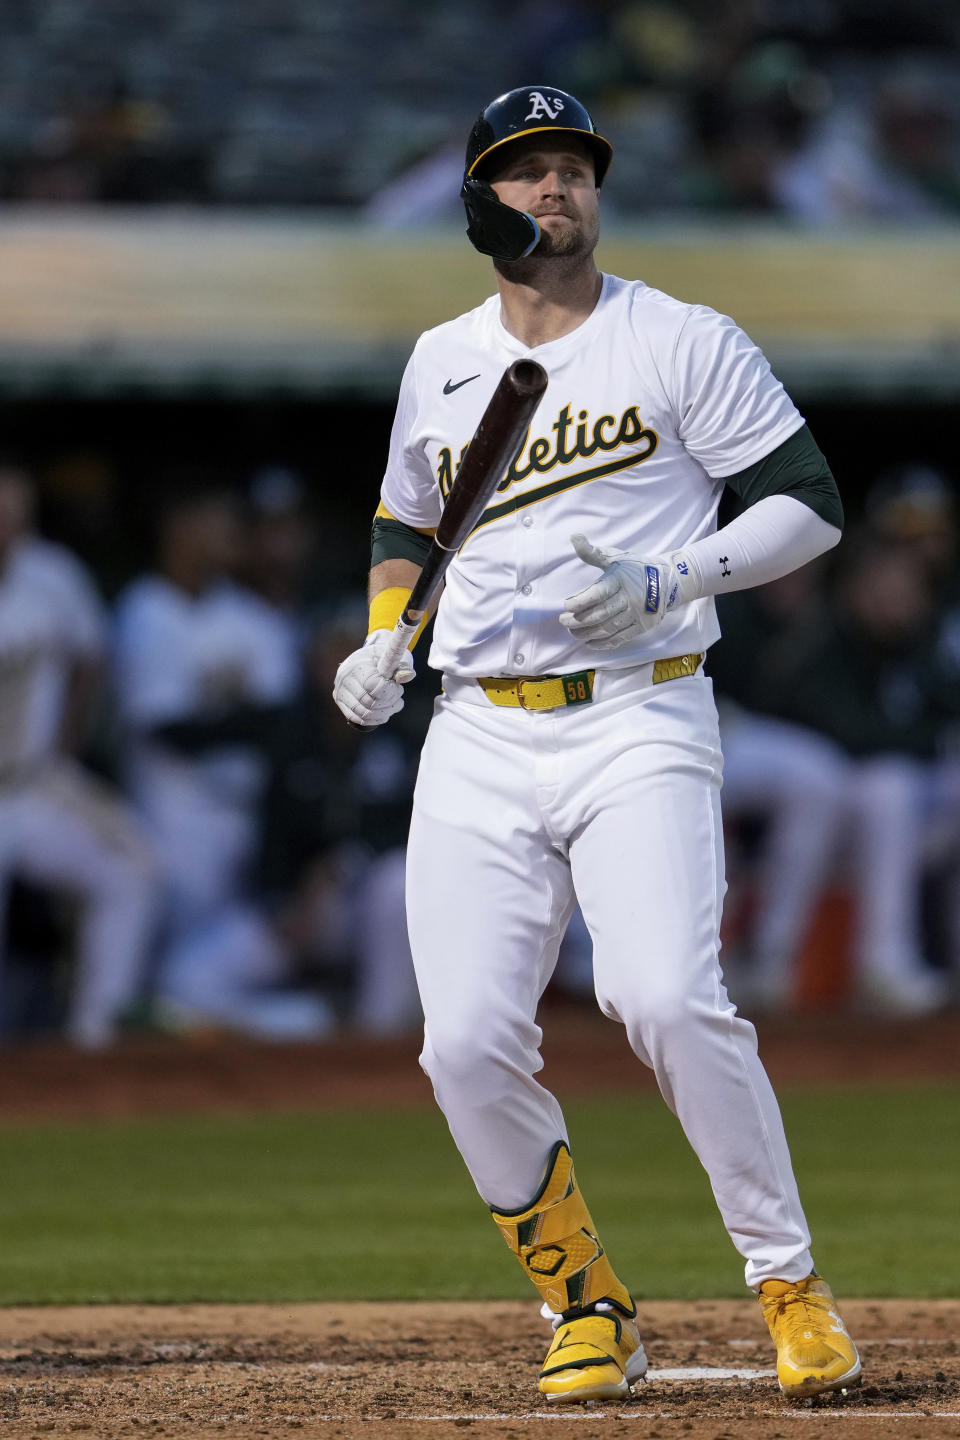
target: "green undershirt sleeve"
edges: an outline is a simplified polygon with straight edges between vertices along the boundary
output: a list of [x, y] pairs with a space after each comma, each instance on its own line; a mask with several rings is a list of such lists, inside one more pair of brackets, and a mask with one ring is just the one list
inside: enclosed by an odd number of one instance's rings
[[371, 568], [386, 560], [403, 558], [422, 566], [430, 549], [432, 537], [398, 520], [377, 515], [373, 521], [371, 543]]
[[768, 495], [781, 494], [790, 495], [806, 504], [825, 521], [839, 528], [843, 526], [843, 507], [835, 479], [828, 464], [805, 424], [771, 453], [745, 470], [724, 478], [726, 484], [749, 506]]

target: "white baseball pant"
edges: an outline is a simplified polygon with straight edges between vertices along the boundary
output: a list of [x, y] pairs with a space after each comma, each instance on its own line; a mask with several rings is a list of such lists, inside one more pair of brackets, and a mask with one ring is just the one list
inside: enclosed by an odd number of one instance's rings
[[[724, 762], [723, 813], [728, 822], [747, 814], [760, 816], [768, 825], [759, 861], [756, 916], [752, 926], [753, 955], [751, 977], [767, 1001], [787, 1005], [791, 997], [798, 955], [827, 882], [836, 872], [838, 839], [846, 811], [849, 764], [834, 742], [805, 728], [769, 717], [741, 711], [720, 713]], [[738, 989], [731, 969], [731, 984], [736, 994]]]
[[424, 1068], [481, 1197], [499, 1209], [522, 1208], [536, 1191], [552, 1144], [568, 1137], [559, 1103], [534, 1077], [542, 1065], [536, 1016], [576, 894], [593, 941], [596, 995], [605, 1014], [624, 1023], [634, 1053], [655, 1072], [661, 1091], [707, 1171], [726, 1229], [746, 1262], [746, 1283], [755, 1287], [768, 1277], [801, 1278], [812, 1269], [807, 1230], [776, 1099], [757, 1054], [756, 1033], [728, 1001], [717, 958], [724, 883], [718, 727], [710, 680], [701, 674], [652, 685], [652, 664], [630, 670], [597, 673], [593, 703], [543, 712], [494, 707], [474, 681], [447, 677], [423, 751], [408, 849], [407, 905], [411, 944], [425, 1018]]
[[154, 858], [132, 814], [120, 796], [67, 757], [54, 757], [33, 775], [0, 791], [0, 916], [9, 877], [15, 874], [42, 885], [75, 892], [84, 902], [77, 938], [77, 956], [67, 1020], [67, 1036], [79, 1046], [98, 1047], [113, 1038], [118, 1017], [139, 998], [149, 958], [158, 903], [158, 875]]
[[949, 765], [927, 763], [901, 753], [851, 759], [834, 741], [816, 732], [766, 716], [739, 713], [723, 726], [724, 773], [723, 806], [726, 819], [753, 811], [769, 823], [759, 870], [759, 901], [752, 939], [752, 979], [767, 1000], [788, 1003], [797, 959], [825, 884], [839, 877], [850, 885], [857, 901], [853, 959], [858, 985], [878, 1002], [885, 996], [892, 1012], [909, 1013], [909, 998], [934, 997], [938, 983], [924, 960], [921, 904], [923, 867], [930, 850], [957, 830], [957, 782]]

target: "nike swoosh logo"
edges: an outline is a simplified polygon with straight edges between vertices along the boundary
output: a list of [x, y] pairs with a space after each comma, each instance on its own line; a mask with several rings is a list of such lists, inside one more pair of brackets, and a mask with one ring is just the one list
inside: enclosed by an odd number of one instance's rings
[[451, 394], [474, 379], [479, 378], [479, 373], [455, 383], [448, 379], [443, 388], [443, 393], [445, 396]]

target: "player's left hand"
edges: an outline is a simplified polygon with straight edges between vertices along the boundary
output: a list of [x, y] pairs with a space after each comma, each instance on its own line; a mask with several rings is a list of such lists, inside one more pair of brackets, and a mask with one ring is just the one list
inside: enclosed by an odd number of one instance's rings
[[608, 650], [618, 648], [660, 624], [666, 615], [699, 594], [700, 584], [695, 564], [680, 552], [672, 556], [643, 559], [624, 552], [608, 552], [594, 545], [582, 535], [573, 535], [570, 540], [579, 557], [586, 563], [602, 569], [604, 574], [597, 582], [567, 599], [560, 620], [575, 638], [582, 640], [593, 649]]

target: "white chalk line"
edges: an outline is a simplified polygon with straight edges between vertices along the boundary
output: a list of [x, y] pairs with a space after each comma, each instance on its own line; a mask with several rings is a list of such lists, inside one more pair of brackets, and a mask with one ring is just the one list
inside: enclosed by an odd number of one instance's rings
[[[608, 1418], [643, 1421], [666, 1419], [685, 1418], [683, 1411], [657, 1410], [651, 1408], [606, 1410], [598, 1407], [586, 1407], [581, 1410], [562, 1409], [530, 1412], [451, 1412], [447, 1414], [396, 1416], [390, 1418], [451, 1423], [457, 1420], [516, 1422], [536, 1420], [556, 1420], [574, 1423]], [[960, 1411], [884, 1411], [868, 1407], [852, 1408], [834, 1409], [767, 1409], [755, 1413], [760, 1416], [786, 1420], [795, 1419], [808, 1421], [812, 1418], [861, 1419], [889, 1418], [894, 1419], [960, 1419]], [[344, 1416], [331, 1414], [311, 1417], [322, 1421], [343, 1420]], [[375, 1423], [377, 1416], [367, 1416]]]
[[[685, 1410], [655, 1409], [646, 1403], [638, 1407], [635, 1402], [612, 1410], [596, 1404], [576, 1408], [558, 1407], [542, 1411], [522, 1412], [456, 1412], [410, 1416], [397, 1415], [393, 1418], [451, 1423], [455, 1421], [517, 1422], [547, 1420], [573, 1423], [608, 1418], [644, 1421], [685, 1417]], [[781, 1420], [805, 1420], [827, 1418], [841, 1420], [884, 1419], [960, 1419], [960, 1411], [920, 1410], [882, 1410], [847, 1402], [834, 1408], [825, 1408], [812, 1403], [759, 1410], [756, 1415]], [[729, 1382], [776, 1377], [776, 1369], [770, 1368], [693, 1367], [666, 1367], [647, 1370], [646, 1382], [701, 1380]], [[330, 1420], [341, 1417], [322, 1415], [313, 1418], [320, 1420]], [[653, 1399], [652, 1392], [645, 1392], [644, 1399]]]
[[801, 1409], [785, 1411], [781, 1410], [770, 1410], [761, 1413], [787, 1419], [810, 1419], [813, 1414], [817, 1419], [826, 1418], [843, 1419], [847, 1418], [936, 1419], [947, 1418], [960, 1419], [960, 1411], [885, 1411], [867, 1407], [845, 1407], [841, 1409]]
[[776, 1377], [775, 1367], [756, 1368], [740, 1367], [720, 1367], [702, 1366], [700, 1367], [650, 1367], [646, 1373], [646, 1380], [650, 1382], [659, 1381], [710, 1380], [716, 1381], [727, 1380], [743, 1380]]
[[[393, 1418], [450, 1423], [457, 1421], [516, 1422], [546, 1420], [574, 1423], [612, 1417], [622, 1420], [641, 1420], [683, 1418], [684, 1411], [628, 1406], [611, 1410], [589, 1404], [579, 1408], [558, 1407], [543, 1411], [523, 1412], [457, 1412], [423, 1415], [398, 1415]], [[785, 1420], [819, 1418], [843, 1420], [872, 1419], [960, 1419], [960, 1411], [920, 1410], [880, 1410], [872, 1407], [856, 1406], [848, 1402], [835, 1408], [828, 1408], [807, 1404], [765, 1409], [756, 1413], [760, 1416]], [[690, 1366], [686, 1367], [651, 1367], [640, 1384], [689, 1381], [726, 1382], [725, 1388], [732, 1388], [729, 1382], [776, 1378], [776, 1368]], [[943, 1343], [934, 1339], [899, 1337], [862, 1342], [866, 1344], [908, 1346]], [[314, 1416], [316, 1420], [327, 1421], [344, 1418], [333, 1414]], [[755, 1344], [755, 1341], [733, 1340], [725, 1343], [733, 1345]]]
[[[641, 1420], [682, 1418], [685, 1412], [651, 1408], [647, 1403], [638, 1409], [634, 1404], [612, 1410], [594, 1404], [575, 1409], [561, 1408], [529, 1412], [456, 1412], [405, 1417], [395, 1417], [450, 1423], [456, 1420], [514, 1422], [548, 1420], [575, 1423], [613, 1417], [622, 1420]], [[854, 1405], [848, 1402], [833, 1409], [809, 1404], [765, 1409], [757, 1412], [761, 1417], [788, 1420], [809, 1420], [813, 1417], [849, 1420], [886, 1418], [895, 1419], [960, 1419], [960, 1411], [920, 1410], [882, 1410], [872, 1407]], [[776, 1377], [775, 1368], [691, 1367], [652, 1367], [644, 1378], [647, 1383], [701, 1380], [725, 1382]], [[318, 1419], [333, 1419], [324, 1415]]]

